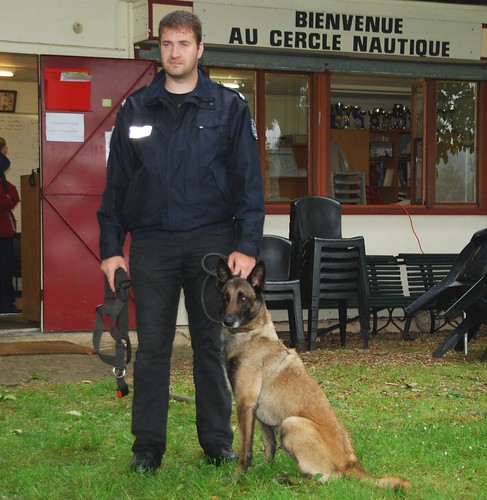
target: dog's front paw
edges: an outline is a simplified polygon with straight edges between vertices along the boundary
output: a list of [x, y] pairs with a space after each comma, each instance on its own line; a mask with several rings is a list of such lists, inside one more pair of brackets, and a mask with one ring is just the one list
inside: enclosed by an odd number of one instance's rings
[[235, 470], [231, 476], [231, 480], [236, 483], [238, 483], [244, 474], [246, 472], [241, 468], [243, 467], [238, 466]]

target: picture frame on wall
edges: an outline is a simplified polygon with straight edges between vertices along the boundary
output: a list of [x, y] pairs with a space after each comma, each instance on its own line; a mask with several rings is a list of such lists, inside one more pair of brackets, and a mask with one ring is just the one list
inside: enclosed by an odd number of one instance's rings
[[17, 91], [13, 90], [0, 90], [0, 112], [15, 112], [16, 107]]

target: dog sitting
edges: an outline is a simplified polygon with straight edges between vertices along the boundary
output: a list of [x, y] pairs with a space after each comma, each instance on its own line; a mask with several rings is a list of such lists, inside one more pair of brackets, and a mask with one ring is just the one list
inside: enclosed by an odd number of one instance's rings
[[223, 334], [228, 376], [236, 403], [237, 419], [240, 440], [238, 465], [234, 475], [236, 479], [251, 466], [255, 419], [259, 422], [267, 460], [273, 460], [277, 448], [276, 433], [280, 434], [281, 448], [296, 461], [302, 473], [323, 482], [336, 477], [356, 478], [369, 481], [385, 488], [409, 488], [411, 483], [399, 477], [375, 478], [366, 472], [357, 458], [351, 438], [316, 381], [308, 375], [300, 358], [293, 349], [287, 349], [278, 337], [270, 314], [264, 300], [265, 267], [263, 261], [257, 264], [247, 279], [233, 276], [225, 261], [220, 259], [217, 265], [218, 286], [221, 293], [223, 325], [229, 330]]

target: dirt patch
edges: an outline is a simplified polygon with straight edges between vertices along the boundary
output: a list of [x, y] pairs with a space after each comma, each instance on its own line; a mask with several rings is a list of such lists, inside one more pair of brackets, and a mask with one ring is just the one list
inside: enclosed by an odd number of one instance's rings
[[442, 358], [433, 358], [432, 354], [445, 340], [452, 331], [441, 331], [434, 334], [415, 332], [416, 340], [407, 342], [403, 340], [399, 332], [382, 332], [370, 339], [368, 350], [363, 348], [361, 339], [358, 334], [347, 335], [347, 346], [343, 349], [339, 344], [338, 335], [330, 335], [323, 339], [322, 338], [317, 351], [302, 353], [303, 362], [312, 364], [327, 363], [379, 365], [377, 364], [399, 364], [403, 365], [414, 364], [431, 365], [441, 363], [478, 363], [482, 355], [487, 348], [487, 327], [477, 333], [476, 339], [469, 342], [467, 355], [464, 351], [457, 351], [451, 348]]
[[[429, 365], [439, 363], [477, 363], [487, 347], [487, 328], [483, 327], [479, 332], [476, 339], [469, 343], [468, 354], [451, 349], [442, 358], [434, 359], [432, 354], [450, 332], [442, 331], [434, 334], [424, 333], [417, 333], [417, 339], [412, 342], [404, 342], [399, 332], [382, 332], [371, 338], [369, 349], [363, 349], [360, 335], [356, 332], [348, 334], [346, 347], [341, 349], [337, 333], [333, 333], [321, 338], [316, 351], [300, 353], [305, 364], [338, 363], [346, 365], [355, 363], [372, 365], [383, 364], [420, 364]], [[96, 354], [56, 354], [44, 355], [0, 356], [0, 385], [11, 386], [44, 382], [57, 382], [113, 380], [110, 366], [101, 361]], [[178, 331], [173, 350], [173, 367], [190, 371], [192, 363], [192, 353], [187, 332], [183, 330]], [[37, 338], [47, 339], [66, 340], [91, 347], [91, 333], [66, 333], [54, 335], [36, 333]], [[286, 324], [278, 324], [279, 333], [284, 342], [288, 343], [289, 338], [285, 330]], [[107, 334], [102, 346], [108, 353], [113, 347], [113, 342]], [[15, 335], [15, 341], [22, 337], [34, 341], [33, 334], [23, 336]], [[12, 341], [11, 337], [2, 337], [1, 341]], [[136, 348], [135, 337], [131, 335], [135, 352]], [[133, 366], [130, 362], [129, 377]]]
[[89, 354], [92, 350], [91, 348], [73, 343], [68, 341], [58, 340], [44, 341], [40, 340], [32, 341], [23, 341], [6, 342], [0, 342], [0, 356], [36, 355], [41, 354], [47, 355], [54, 354]]
[[[0, 385], [11, 386], [44, 382], [77, 382], [81, 381], [114, 380], [111, 367], [93, 353], [92, 336], [91, 332], [50, 334], [30, 333], [22, 335], [14, 333], [1, 336], [0, 342], [20, 341], [23, 339], [27, 341], [39, 340], [48, 341], [69, 341], [87, 347], [89, 354], [46, 354], [7, 356], [0, 356]], [[192, 352], [186, 332], [181, 329], [176, 336], [173, 350], [175, 360], [192, 360]], [[105, 334], [102, 339], [101, 347], [107, 354], [114, 354], [114, 342], [109, 335]], [[136, 335], [131, 331], [130, 335], [134, 356], [137, 348]], [[133, 356], [128, 371], [129, 378], [133, 365]]]

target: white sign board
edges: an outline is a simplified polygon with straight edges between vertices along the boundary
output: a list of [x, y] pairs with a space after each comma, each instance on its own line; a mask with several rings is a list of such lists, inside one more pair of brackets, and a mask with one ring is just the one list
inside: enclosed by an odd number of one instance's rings
[[78, 113], [46, 113], [46, 140], [56, 142], [84, 142], [84, 114]]
[[390, 56], [460, 60], [480, 60], [482, 40], [482, 23], [426, 19], [416, 17], [398, 16], [396, 10], [388, 14], [384, 7], [374, 13], [370, 4], [363, 4], [363, 12], [341, 12], [336, 10], [336, 3], [333, 11], [322, 10], [315, 11], [228, 5], [197, 2], [194, 7], [203, 24], [204, 42], [208, 44], [239, 47], [250, 47], [274, 49], [303, 50], [311, 52], [356, 55]]

